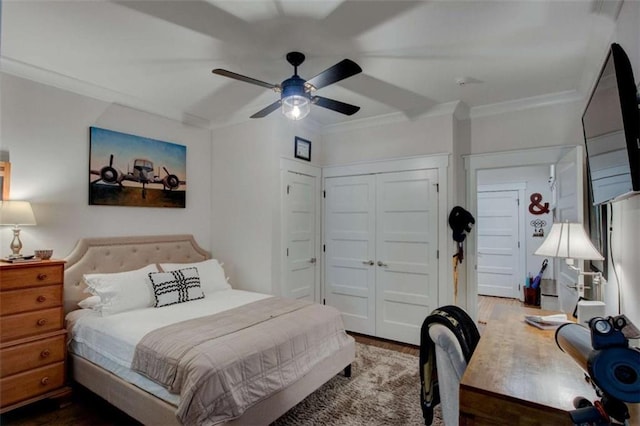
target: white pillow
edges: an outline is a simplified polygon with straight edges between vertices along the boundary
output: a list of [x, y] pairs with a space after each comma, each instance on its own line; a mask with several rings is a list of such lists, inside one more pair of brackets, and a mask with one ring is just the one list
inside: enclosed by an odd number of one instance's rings
[[231, 289], [231, 287], [225, 278], [225, 274], [221, 264], [215, 259], [211, 259], [200, 262], [192, 263], [161, 263], [160, 266], [163, 271], [171, 271], [184, 268], [191, 267], [197, 268], [202, 289], [206, 295], [207, 294], [217, 291]]
[[204, 298], [204, 295], [201, 286], [197, 268], [193, 267], [185, 268], [167, 272], [162, 272], [148, 273], [153, 287], [155, 298], [155, 307], [159, 307], [171, 305]]
[[84, 275], [84, 279], [92, 295], [100, 296], [101, 302], [95, 309], [101, 311], [103, 316], [111, 315], [120, 312], [149, 307], [155, 305], [155, 298], [151, 282], [147, 274], [153, 272], [158, 272], [158, 267], [154, 264], [150, 264], [140, 269], [131, 271], [117, 273], [89, 274]]
[[94, 295], [92, 295], [78, 302], [78, 306], [83, 309], [95, 309], [101, 304], [101, 300], [100, 296]]

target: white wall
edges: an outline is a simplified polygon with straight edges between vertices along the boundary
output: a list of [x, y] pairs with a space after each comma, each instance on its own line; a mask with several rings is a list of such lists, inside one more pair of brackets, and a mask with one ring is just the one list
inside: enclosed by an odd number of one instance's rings
[[404, 119], [395, 119], [388, 121], [383, 118], [372, 120], [365, 120], [344, 126], [337, 126], [326, 131], [322, 134], [323, 148], [321, 165], [329, 166], [399, 157], [426, 155], [451, 152], [453, 143], [453, 109], [445, 113], [425, 116], [414, 120]]
[[[615, 315], [621, 312], [628, 316], [636, 325], [640, 327], [640, 264], [639, 260], [640, 246], [640, 196], [636, 195], [634, 198], [614, 203], [609, 207], [612, 214], [612, 230], [609, 244], [614, 256], [610, 253], [608, 284], [604, 287], [604, 292], [608, 315]], [[629, 57], [633, 69], [636, 84], [640, 83], [640, 1], [625, 1], [620, 14], [613, 40], [621, 45]], [[618, 309], [618, 287], [620, 291], [621, 304]]]
[[279, 294], [281, 254], [280, 226], [280, 158], [294, 158], [294, 137], [299, 136], [312, 141], [312, 163], [317, 165], [322, 156], [322, 142], [311, 125], [283, 120], [281, 115], [274, 114], [268, 118], [219, 129], [213, 130], [213, 152], [211, 165], [213, 202], [211, 210], [212, 220], [212, 250], [225, 264], [225, 270], [235, 288], [267, 293]]
[[521, 109], [494, 115], [474, 115], [474, 108], [471, 113], [471, 150], [473, 154], [563, 145], [577, 145], [583, 143], [583, 136], [581, 124], [582, 106], [581, 102], [573, 101]]
[[[61, 258], [69, 253], [80, 237], [193, 233], [198, 241], [205, 249], [210, 249], [210, 217], [211, 195], [210, 164], [211, 152], [210, 131], [187, 126], [172, 120], [79, 95], [5, 74], [0, 74], [0, 115], [2, 126], [0, 130], [1, 151], [7, 152], [12, 165], [11, 199], [31, 200], [38, 226], [24, 227], [22, 233], [23, 253], [30, 253], [35, 249], [54, 248], [54, 257]], [[187, 146], [187, 177], [186, 209], [97, 206], [88, 206], [89, 154], [89, 126], [95, 126], [176, 143]], [[9, 255], [10, 228], [0, 228], [0, 255]]]

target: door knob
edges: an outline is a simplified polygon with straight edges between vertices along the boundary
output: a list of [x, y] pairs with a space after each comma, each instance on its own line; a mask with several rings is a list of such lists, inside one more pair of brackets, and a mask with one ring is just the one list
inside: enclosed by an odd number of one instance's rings
[[369, 261], [363, 261], [362, 263], [366, 265], [372, 266], [376, 263], [372, 260], [367, 260]]
[[317, 262], [315, 261], [318, 260], [314, 257], [310, 259], [309, 262], [313, 264]]
[[388, 265], [387, 264], [382, 262], [383, 261], [378, 261], [377, 264], [380, 267], [388, 267]]

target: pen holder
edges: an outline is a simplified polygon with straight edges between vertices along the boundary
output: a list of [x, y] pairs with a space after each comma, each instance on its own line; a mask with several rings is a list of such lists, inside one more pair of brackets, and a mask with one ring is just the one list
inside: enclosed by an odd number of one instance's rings
[[533, 306], [540, 307], [540, 287], [536, 288], [526, 287], [524, 289], [524, 304], [529, 306]]

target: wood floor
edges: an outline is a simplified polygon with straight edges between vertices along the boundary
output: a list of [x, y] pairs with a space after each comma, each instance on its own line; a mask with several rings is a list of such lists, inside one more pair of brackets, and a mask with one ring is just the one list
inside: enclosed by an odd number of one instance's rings
[[484, 296], [479, 295], [478, 298], [479, 303], [478, 306], [478, 326], [481, 333], [483, 329], [490, 317], [494, 307], [499, 304], [503, 305], [516, 306], [523, 306], [522, 302], [517, 299], [505, 298], [498, 297]]
[[[522, 302], [516, 299], [486, 296], [478, 296], [479, 303], [478, 308], [478, 327], [481, 334], [495, 306], [498, 305], [522, 306]], [[417, 356], [419, 355], [419, 347], [414, 345], [406, 344], [384, 339], [377, 338], [350, 332], [349, 334], [352, 335], [357, 342], [400, 352], [411, 354]]]

